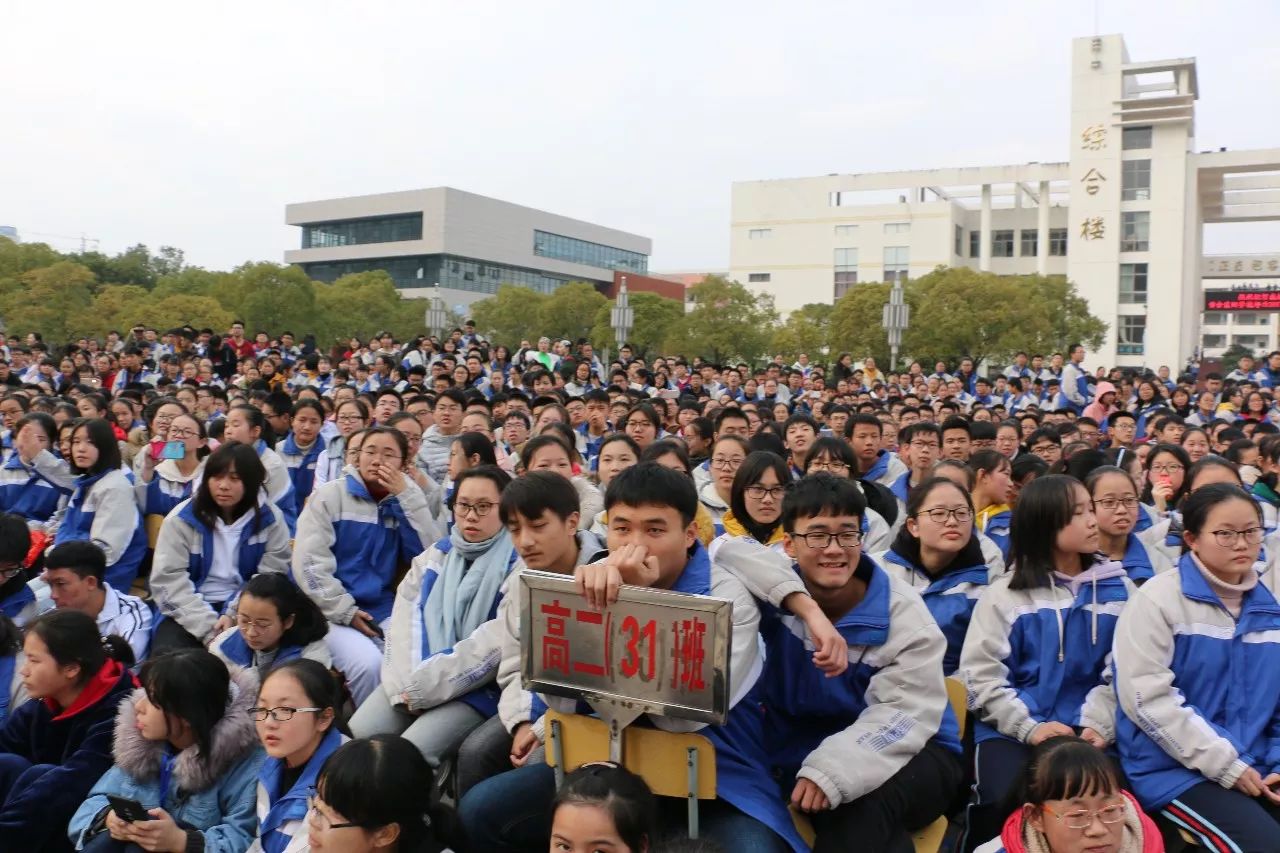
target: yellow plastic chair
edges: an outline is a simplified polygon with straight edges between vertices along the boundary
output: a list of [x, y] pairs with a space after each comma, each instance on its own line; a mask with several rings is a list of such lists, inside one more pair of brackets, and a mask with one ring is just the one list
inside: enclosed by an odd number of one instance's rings
[[161, 527], [165, 518], [163, 514], [149, 514], [144, 517], [144, 525], [147, 533], [148, 547], [154, 551]]
[[[623, 766], [643, 778], [655, 795], [687, 799], [689, 837], [698, 838], [698, 800], [716, 799], [715, 748], [707, 738], [695, 733], [673, 733], [651, 728], [629, 727], [623, 733]], [[608, 725], [597, 718], [548, 710], [546, 716], [547, 762], [557, 769], [557, 776], [588, 763], [608, 760], [609, 753]]]

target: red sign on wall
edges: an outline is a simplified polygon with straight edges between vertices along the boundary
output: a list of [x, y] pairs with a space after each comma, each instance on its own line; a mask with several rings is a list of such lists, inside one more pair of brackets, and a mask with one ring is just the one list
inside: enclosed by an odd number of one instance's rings
[[1204, 311], [1223, 311], [1227, 312], [1240, 311], [1280, 312], [1280, 289], [1233, 290], [1225, 289], [1206, 289], [1204, 293]]

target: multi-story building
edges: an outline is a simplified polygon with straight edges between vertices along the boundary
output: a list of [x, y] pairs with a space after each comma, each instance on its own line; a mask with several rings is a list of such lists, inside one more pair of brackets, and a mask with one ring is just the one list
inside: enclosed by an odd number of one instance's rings
[[653, 245], [649, 238], [446, 187], [289, 204], [286, 208], [286, 223], [301, 228], [301, 248], [285, 252], [285, 262], [299, 265], [313, 279], [330, 282], [345, 274], [377, 269], [387, 271], [406, 297], [425, 297], [438, 282], [446, 305], [460, 309], [495, 292], [501, 284], [514, 284], [549, 292], [570, 281], [588, 281], [604, 289], [614, 286], [615, 274], [645, 275]]
[[731, 276], [773, 295], [785, 312], [813, 302], [831, 302], [859, 283], [919, 277], [938, 266], [967, 266], [1000, 274], [1066, 275], [1109, 327], [1102, 350], [1091, 355], [1090, 364], [1181, 364], [1197, 348], [1201, 303], [1202, 231], [1205, 223], [1280, 220], [1280, 149], [1202, 152], [1194, 151], [1194, 103], [1199, 94], [1194, 58], [1131, 62], [1120, 34], [1073, 40], [1068, 160], [1061, 162], [740, 182], [732, 185]]

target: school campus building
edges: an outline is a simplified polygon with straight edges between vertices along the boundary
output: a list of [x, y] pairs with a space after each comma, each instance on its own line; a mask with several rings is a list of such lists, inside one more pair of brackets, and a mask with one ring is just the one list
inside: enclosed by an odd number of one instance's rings
[[[1222, 258], [1201, 256], [1204, 224], [1280, 220], [1280, 149], [1195, 151], [1195, 102], [1199, 95], [1194, 58], [1132, 62], [1120, 34], [1073, 39], [1068, 161], [736, 182], [732, 188], [730, 273], [735, 279], [772, 294], [784, 313], [807, 303], [833, 301], [859, 283], [919, 277], [940, 265], [966, 266], [999, 274], [1067, 275], [1109, 328], [1103, 348], [1090, 354], [1088, 364], [1181, 366], [1200, 346], [1205, 277], [1218, 279], [1211, 287], [1231, 287], [1234, 281], [1279, 277], [1272, 255]], [[1227, 346], [1236, 325], [1218, 312], [1205, 319], [1223, 322], [1210, 341]], [[1253, 311], [1238, 336], [1257, 342], [1263, 323]], [[1272, 341], [1277, 315], [1267, 314]]]

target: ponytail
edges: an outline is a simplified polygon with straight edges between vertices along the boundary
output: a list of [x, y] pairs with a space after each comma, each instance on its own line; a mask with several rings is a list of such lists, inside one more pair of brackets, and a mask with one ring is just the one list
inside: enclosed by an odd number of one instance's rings
[[36, 636], [42, 641], [58, 666], [79, 665], [80, 671], [76, 680], [77, 687], [84, 687], [111, 659], [130, 667], [135, 661], [134, 655], [127, 641], [117, 635], [102, 637], [93, 618], [79, 611], [67, 609], [55, 609], [39, 616], [28, 625], [27, 632]]

